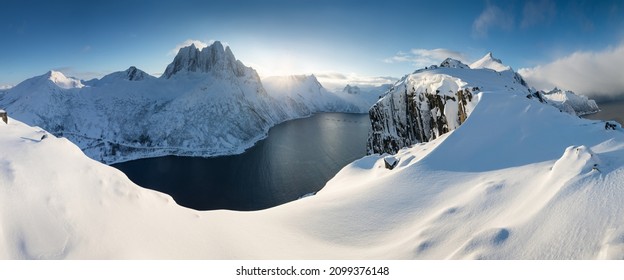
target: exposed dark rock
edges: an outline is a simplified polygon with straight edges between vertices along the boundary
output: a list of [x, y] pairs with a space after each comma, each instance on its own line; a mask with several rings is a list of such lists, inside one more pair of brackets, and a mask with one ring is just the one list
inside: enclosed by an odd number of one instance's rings
[[396, 167], [399, 161], [399, 160], [392, 156], [387, 156], [383, 158], [385, 159], [384, 160], [385, 168], [391, 170], [395, 167]]
[[[434, 93], [424, 92], [417, 92], [412, 88], [407, 88], [399, 95], [388, 94], [385, 102], [377, 102], [370, 110], [369, 115], [371, 122], [371, 129], [367, 145], [368, 154], [379, 153], [395, 154], [401, 148], [421, 142], [428, 142], [453, 129], [449, 127], [449, 117], [456, 118], [453, 123], [462, 124], [468, 117], [466, 106], [472, 100], [472, 92], [468, 89], [461, 89], [454, 93], [449, 92], [445, 96], [438, 91]], [[444, 112], [447, 106], [457, 106], [458, 115], [446, 116]]]
[[0, 110], [0, 117], [4, 123], [8, 124], [8, 116], [6, 111], [2, 110]]

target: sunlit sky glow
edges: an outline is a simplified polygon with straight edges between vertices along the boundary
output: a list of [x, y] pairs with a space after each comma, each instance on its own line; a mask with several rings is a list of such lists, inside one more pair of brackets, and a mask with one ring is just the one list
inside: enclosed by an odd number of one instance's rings
[[[314, 73], [320, 80], [348, 83], [381, 83], [388, 77], [398, 78], [419, 68], [439, 62], [449, 55], [469, 63], [491, 51], [506, 64], [535, 77], [556, 77], [556, 83], [566, 87], [564, 68], [550, 64], [567, 59], [573, 64], [579, 55], [603, 57], [608, 61], [624, 62], [623, 52], [616, 51], [624, 45], [624, 3], [620, 1], [565, 1], [543, 0], [519, 1], [377, 1], [354, 0], [332, 1], [285, 0], [245, 1], [20, 1], [3, 1], [0, 11], [0, 86], [14, 85], [30, 77], [43, 74], [51, 69], [59, 70], [67, 75], [87, 79], [126, 69], [132, 65], [158, 77], [172, 60], [176, 49], [193, 41], [208, 44], [215, 39], [229, 45], [238, 59], [257, 70], [261, 76]], [[603, 95], [624, 92], [615, 84]], [[554, 84], [549, 81], [539, 81], [546, 87]], [[610, 67], [601, 63], [592, 67]]]

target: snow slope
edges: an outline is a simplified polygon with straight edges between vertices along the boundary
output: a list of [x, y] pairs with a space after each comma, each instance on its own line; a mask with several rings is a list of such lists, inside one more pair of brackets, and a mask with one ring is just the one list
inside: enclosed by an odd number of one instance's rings
[[[484, 88], [474, 94], [472, 112], [457, 128], [430, 141], [399, 150], [393, 157], [399, 163], [391, 170], [385, 168], [384, 155], [370, 155], [345, 166], [318, 194], [273, 208], [256, 212], [212, 211], [200, 212], [177, 206], [169, 196], [137, 187], [118, 171], [86, 157], [78, 147], [65, 139], [51, 136], [40, 141], [43, 131], [10, 118], [8, 126], [0, 121], [0, 259], [125, 259], [129, 258], [284, 259], [624, 259], [624, 137], [622, 127], [606, 131], [604, 122], [581, 119], [526, 96], [526, 92], [508, 89], [496, 80], [505, 78], [495, 74], [479, 81]], [[457, 86], [460, 72], [446, 72], [442, 80], [431, 79], [430, 86]]]
[[110, 74], [100, 79], [81, 82], [54, 71], [26, 80], [0, 95], [0, 108], [6, 109], [11, 116], [26, 123], [42, 127], [56, 135], [66, 137], [76, 144], [91, 158], [107, 163], [112, 163], [141, 158], [166, 155], [211, 156], [241, 153], [266, 135], [270, 127], [289, 119], [304, 117], [319, 111], [364, 112], [369, 108], [355, 103], [355, 101], [340, 98], [322, 88], [313, 76], [291, 85], [288, 90], [299, 90], [294, 92], [268, 94], [255, 70], [246, 66], [235, 58], [231, 50], [218, 42], [200, 50], [193, 45], [182, 48], [160, 78], [153, 77], [135, 67]]

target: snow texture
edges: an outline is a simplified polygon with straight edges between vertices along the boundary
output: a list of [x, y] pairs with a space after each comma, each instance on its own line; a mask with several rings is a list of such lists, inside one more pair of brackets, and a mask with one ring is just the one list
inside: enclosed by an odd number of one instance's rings
[[0, 122], [0, 258], [5, 259], [620, 259], [624, 258], [624, 165], [624, 135], [621, 128], [606, 130], [603, 122], [580, 119], [514, 91], [483, 91], [476, 96], [479, 100], [470, 115], [460, 127], [431, 141], [404, 148], [391, 158], [397, 162], [393, 170], [385, 169], [386, 155], [370, 155], [347, 165], [315, 195], [262, 211], [249, 212], [227, 211], [196, 211], [179, 206], [167, 195], [139, 187], [117, 170], [89, 158], [75, 145], [66, 139], [53, 136], [40, 140], [46, 132], [13, 119], [7, 124]]
[[[512, 71], [497, 72], [483, 69], [441, 68], [407, 75], [380, 102], [388, 102], [401, 91], [450, 93], [478, 85], [465, 105], [469, 113], [459, 126], [428, 141], [402, 148], [393, 156], [375, 154], [357, 160], [346, 166], [315, 195], [262, 211], [198, 211], [178, 206], [170, 196], [136, 186], [120, 171], [89, 158], [73, 142], [55, 136], [38, 127], [33, 127], [11, 118], [8, 124], [0, 122], [0, 259], [624, 259], [624, 135], [621, 126], [605, 130], [605, 122], [581, 119], [527, 96], [527, 89], [514, 82]], [[39, 94], [51, 99], [78, 91], [33, 92], [32, 106], [44, 106], [33, 98]], [[396, 166], [391, 171], [384, 166], [392, 158]], [[122, 86], [133, 89], [132, 80]], [[33, 85], [40, 80], [33, 80], [21, 86]]]

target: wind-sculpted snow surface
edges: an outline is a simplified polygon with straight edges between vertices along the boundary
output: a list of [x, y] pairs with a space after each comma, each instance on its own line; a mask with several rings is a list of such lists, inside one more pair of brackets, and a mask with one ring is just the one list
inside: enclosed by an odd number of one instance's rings
[[430, 141], [399, 150], [392, 158], [395, 163], [391, 170], [386, 167], [386, 155], [371, 155], [355, 161], [344, 168], [315, 195], [269, 209], [255, 212], [222, 211], [196, 211], [178, 206], [169, 196], [141, 188], [117, 170], [86, 157], [79, 148], [64, 138], [57, 138], [36, 127], [30, 127], [14, 119], [0, 123], [0, 259], [404, 259], [624, 259], [624, 137], [622, 127], [607, 131], [604, 122], [581, 119], [514, 91], [487, 91], [487, 83], [486, 89], [472, 97], [479, 100], [461, 126]]
[[107, 163], [164, 155], [211, 156], [241, 153], [265, 136], [272, 126], [289, 119], [304, 117], [317, 112], [365, 112], [369, 107], [324, 90], [313, 75], [304, 79], [291, 81], [289, 89], [297, 89], [297, 93], [278, 94], [266, 92], [256, 71], [236, 60], [229, 47], [216, 43], [201, 50], [192, 45], [181, 49], [161, 78], [155, 78], [134, 67], [107, 75], [101, 79], [81, 82], [55, 71], [25, 81], [0, 95], [0, 108], [6, 109], [11, 116], [32, 125], [37, 125], [56, 135], [66, 137], [76, 144], [91, 158]]

